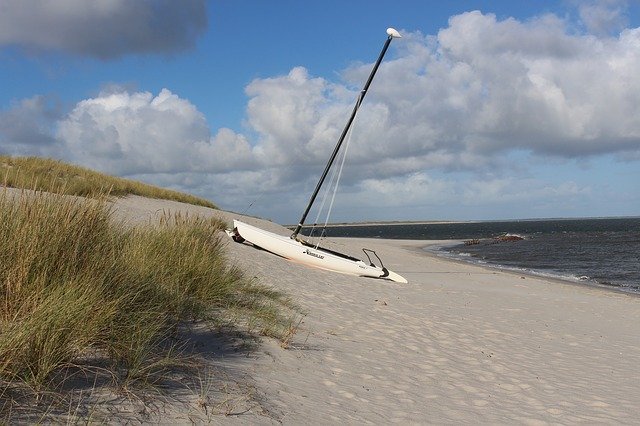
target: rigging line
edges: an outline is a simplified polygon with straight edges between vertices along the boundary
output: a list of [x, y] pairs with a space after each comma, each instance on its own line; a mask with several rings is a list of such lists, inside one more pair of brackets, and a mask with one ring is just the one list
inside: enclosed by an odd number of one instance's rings
[[[339, 184], [350, 144], [352, 138], [354, 125], [350, 130], [344, 150], [334, 189], [329, 207], [327, 212], [326, 219], [324, 225], [324, 229], [327, 226], [330, 216]], [[357, 100], [359, 105], [362, 101], [362, 92]], [[357, 112], [356, 114], [352, 123], [354, 123], [357, 116]]]
[[[331, 173], [328, 185], [325, 187], [320, 205], [319, 205], [316, 217], [310, 233], [311, 237], [317, 226], [323, 211], [329, 194], [331, 190], [334, 185], [337, 172], [337, 168], [334, 168]], [[325, 233], [326, 228], [326, 224], [322, 229], [316, 248], [317, 248]], [[344, 152], [340, 154], [344, 157]]]
[[[348, 131], [346, 143], [342, 152], [341, 151], [340, 166], [338, 169], [334, 168], [330, 178], [330, 182], [325, 191], [321, 205], [319, 209], [313, 228], [314, 230], [321, 214], [328, 195], [331, 189], [333, 189], [330, 203], [326, 213], [326, 217], [316, 248], [319, 246], [320, 242], [325, 235], [326, 228], [330, 218], [335, 199], [338, 189], [348, 150], [352, 139], [354, 125]], [[357, 105], [359, 106], [362, 101], [362, 92], [357, 99]], [[354, 114], [352, 122], [354, 124], [357, 114]]]
[[[325, 188], [323, 194], [322, 200], [318, 208], [317, 216], [316, 216], [313, 228], [317, 225], [323, 210], [329, 193], [335, 182], [335, 177], [338, 170], [334, 168], [331, 173], [328, 184]], [[344, 152], [340, 153], [343, 157]]]
[[254, 204], [255, 203], [256, 203], [263, 197], [265, 193], [263, 191], [259, 196], [249, 203], [249, 205], [239, 214], [244, 215], [245, 215]]
[[[335, 184], [335, 187], [331, 203], [332, 207], [335, 195], [340, 178], [339, 174], [337, 182], [335, 180], [337, 169], [333, 168], [329, 179], [329, 183], [326, 187], [324, 193], [323, 198], [321, 203], [314, 223], [310, 230], [309, 237], [313, 237], [313, 233], [317, 226], [329, 193]], [[347, 134], [348, 140], [347, 138], [345, 149], [340, 153], [341, 157], [337, 160], [342, 162], [340, 169], [340, 175], [346, 156], [346, 154], [353, 130], [350, 126]], [[260, 195], [253, 200], [249, 204], [240, 214], [245, 215], [250, 210], [253, 205], [258, 203], [264, 196], [266, 192], [262, 191]], [[354, 122], [357, 115], [357, 109], [361, 106], [364, 96], [364, 91], [361, 91], [357, 98], [354, 113], [353, 111], [352, 123]], [[327, 213], [327, 218], [323, 227], [323, 230], [320, 234], [320, 240], [324, 235], [324, 231], [328, 222], [331, 209], [330, 207]], [[285, 163], [285, 169], [297, 163], [294, 159], [288, 159]]]
[[[289, 170], [293, 167], [300, 165], [300, 159], [295, 156], [291, 156], [280, 162], [278, 162], [277, 166], [273, 166], [285, 170]], [[244, 215], [247, 214], [253, 205], [261, 206], [260, 201], [270, 192], [266, 190], [261, 190], [257, 196], [251, 201], [249, 203], [245, 209], [238, 214]], [[301, 158], [305, 154], [300, 154]]]
[[[322, 215], [327, 198], [333, 187], [333, 193], [332, 198], [325, 222], [321, 234], [321, 239], [324, 234], [331, 212], [333, 203], [340, 179], [340, 176], [343, 168], [352, 134], [354, 128], [350, 127], [348, 131], [345, 149], [340, 152], [338, 160], [341, 164], [338, 172], [338, 168], [332, 168], [328, 183], [325, 187], [320, 205], [319, 205], [316, 217], [314, 223], [311, 228], [310, 235], [312, 236], [320, 220], [320, 216]], [[360, 106], [363, 96], [362, 91], [356, 100], [356, 109]], [[352, 122], [354, 124], [357, 112], [352, 116]]]
[[[323, 196], [320, 204], [318, 210], [313, 227], [315, 228], [320, 219], [328, 196], [334, 186], [336, 182], [336, 177], [338, 170], [337, 168], [332, 168], [331, 175], [328, 183], [325, 187], [323, 192]], [[340, 154], [341, 158], [338, 160], [343, 161], [344, 156], [346, 151], [342, 151]]]

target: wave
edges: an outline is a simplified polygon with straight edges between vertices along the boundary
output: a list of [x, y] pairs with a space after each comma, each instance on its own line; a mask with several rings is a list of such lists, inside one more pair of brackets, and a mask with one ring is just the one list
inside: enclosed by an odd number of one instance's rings
[[607, 280], [596, 279], [586, 275], [576, 275], [561, 271], [555, 270], [545, 270], [500, 264], [499, 262], [487, 260], [470, 253], [449, 251], [447, 246], [430, 246], [424, 250], [439, 257], [461, 261], [467, 263], [508, 272], [513, 272], [530, 276], [567, 282], [587, 285], [596, 287], [616, 290], [628, 293], [640, 294], [640, 286], [612, 282]]

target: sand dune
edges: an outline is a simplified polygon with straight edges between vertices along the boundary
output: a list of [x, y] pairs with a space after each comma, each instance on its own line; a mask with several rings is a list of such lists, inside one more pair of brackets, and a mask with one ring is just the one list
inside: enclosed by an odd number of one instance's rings
[[[228, 242], [230, 260], [262, 282], [289, 293], [307, 313], [291, 347], [285, 350], [272, 340], [264, 339], [258, 349], [245, 356], [216, 361], [237, 372], [252, 394], [237, 405], [234, 416], [214, 418], [214, 422], [250, 424], [422, 423], [453, 424], [636, 423], [639, 415], [640, 366], [640, 298], [604, 290], [492, 270], [432, 257], [418, 250], [428, 241], [333, 239], [333, 248], [357, 255], [362, 246], [378, 251], [386, 266], [409, 279], [408, 285], [348, 276], [307, 268], [245, 245]], [[130, 197], [116, 201], [114, 214], [131, 222], [145, 222], [165, 210], [222, 216], [226, 221], [238, 215], [171, 202]], [[176, 411], [171, 414], [174, 422], [205, 421], [204, 416]], [[270, 222], [245, 217], [247, 221], [286, 235], [290, 231]]]

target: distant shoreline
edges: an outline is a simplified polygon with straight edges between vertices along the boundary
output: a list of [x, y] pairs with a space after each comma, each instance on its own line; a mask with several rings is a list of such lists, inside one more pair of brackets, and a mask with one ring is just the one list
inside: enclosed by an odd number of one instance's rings
[[[352, 222], [330, 223], [325, 226], [328, 227], [336, 227], [359, 226], [374, 226], [397, 225], [423, 225], [446, 224], [468, 223], [472, 223], [477, 221], [449, 221], [443, 220], [441, 221], [383, 221], [361, 222]], [[287, 228], [292, 229], [296, 227], [296, 225], [282, 225]], [[304, 225], [303, 228], [309, 228], [315, 226], [313, 225]], [[316, 225], [324, 227], [324, 224], [320, 225]]]
[[[640, 216], [612, 216], [610, 217], [567, 217], [545, 218], [510, 219], [473, 220], [442, 220], [420, 221], [376, 221], [354, 222], [347, 222], [329, 223], [325, 227], [369, 226], [404, 225], [428, 225], [451, 224], [474, 223], [511, 222], [524, 222], [547, 221], [591, 220], [608, 219], [635, 219], [640, 218]], [[289, 229], [293, 229], [298, 225], [292, 224], [281, 225]], [[303, 228], [310, 228], [315, 225], [304, 224]], [[315, 226], [325, 226], [325, 225], [316, 224]]]

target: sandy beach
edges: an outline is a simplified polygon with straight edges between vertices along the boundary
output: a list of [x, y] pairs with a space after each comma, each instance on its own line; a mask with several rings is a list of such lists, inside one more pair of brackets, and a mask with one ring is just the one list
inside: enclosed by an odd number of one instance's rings
[[[387, 267], [408, 278], [408, 284], [348, 276], [304, 267], [244, 244], [228, 243], [230, 261], [261, 282], [288, 293], [306, 312], [290, 348], [282, 349], [276, 341], [264, 338], [258, 348], [244, 355], [213, 360], [236, 374], [239, 389], [251, 388], [251, 394], [229, 409], [231, 416], [219, 416], [210, 421], [249, 424], [425, 423], [432, 424], [569, 424], [636, 423], [639, 416], [640, 366], [640, 298], [602, 289], [492, 270], [438, 258], [420, 251], [427, 241], [363, 239], [331, 239], [331, 247], [357, 256], [363, 246], [377, 251]], [[129, 197], [115, 202], [114, 214], [132, 222], [146, 222], [163, 211], [180, 211], [203, 215], [219, 215], [227, 221], [239, 215], [165, 201]], [[274, 223], [245, 217], [246, 221], [286, 235], [291, 232]], [[174, 422], [206, 419], [192, 411], [189, 416], [179, 412], [172, 412]]]

